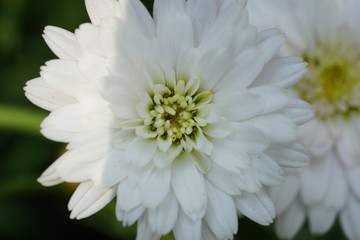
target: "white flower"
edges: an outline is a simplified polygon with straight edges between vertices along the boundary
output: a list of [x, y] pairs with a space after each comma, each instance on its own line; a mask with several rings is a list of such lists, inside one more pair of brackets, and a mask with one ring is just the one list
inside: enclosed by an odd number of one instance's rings
[[329, 230], [338, 216], [345, 235], [350, 239], [360, 239], [360, 133], [360, 34], [359, 21], [360, 1], [354, 0], [278, 0], [268, 1], [254, 0], [249, 2], [250, 22], [256, 23], [260, 27], [280, 27], [285, 33], [289, 40], [281, 54], [294, 54], [304, 58], [309, 62], [309, 71], [303, 80], [292, 89], [300, 97], [314, 105], [316, 114], [315, 119], [301, 127], [299, 133], [299, 138], [311, 152], [313, 161], [309, 167], [299, 172], [290, 172], [285, 182], [270, 191], [273, 200], [279, 217], [276, 223], [276, 228], [279, 236], [285, 238], [293, 238], [308, 217], [311, 232], [315, 234], [322, 234]]
[[84, 218], [98, 211], [116, 196], [117, 200], [116, 213], [118, 219], [128, 226], [138, 221], [138, 240], [157, 239], [173, 230], [176, 239], [230, 239], [237, 231], [237, 211], [266, 226], [275, 216], [274, 207], [262, 186], [278, 184], [283, 178], [282, 166], [297, 167], [306, 165], [309, 159], [302, 146], [295, 141], [297, 126], [309, 120], [313, 116], [311, 105], [291, 96], [283, 89], [296, 83], [305, 73], [305, 64], [301, 59], [293, 57], [280, 58], [275, 56], [285, 40], [278, 30], [273, 29], [260, 32], [248, 24], [244, 0], [156, 0], [154, 4], [154, 20], [139, 0], [87, 0], [86, 4], [92, 23], [84, 24], [73, 34], [57, 27], [46, 27], [44, 37], [49, 46], [60, 59], [47, 62], [41, 70], [41, 77], [27, 82], [26, 96], [35, 104], [52, 112], [42, 124], [42, 133], [50, 139], [68, 143], [67, 150], [38, 180], [45, 186], [65, 182], [81, 182], [70, 201], [71, 218]]

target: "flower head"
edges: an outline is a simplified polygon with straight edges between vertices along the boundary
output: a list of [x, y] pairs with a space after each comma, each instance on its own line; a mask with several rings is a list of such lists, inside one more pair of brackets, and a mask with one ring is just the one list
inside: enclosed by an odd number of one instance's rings
[[310, 151], [313, 160], [309, 167], [300, 171], [291, 171], [283, 184], [273, 187], [270, 191], [279, 215], [277, 222], [277, 230], [280, 237], [292, 238], [300, 228], [307, 217], [309, 218], [310, 229], [313, 234], [326, 233], [339, 215], [343, 231], [349, 239], [360, 239], [360, 232], [358, 227], [360, 212], [360, 195], [358, 182], [360, 178], [359, 124], [360, 116], [360, 34], [358, 26], [360, 5], [358, 1], [350, 0], [321, 0], [317, 1], [307, 0], [300, 1], [294, 0], [274, 0], [270, 4], [266, 1], [253, 1], [249, 3], [251, 21], [260, 27], [280, 27], [290, 39], [282, 50], [282, 54], [295, 54], [304, 58], [309, 64], [309, 70], [304, 79], [292, 88], [294, 94], [311, 103], [315, 108], [315, 119], [300, 127], [299, 136], [300, 140]]
[[230, 239], [237, 230], [237, 211], [264, 225], [271, 223], [275, 213], [272, 203], [264, 190], [264, 186], [278, 184], [282, 179], [282, 166], [297, 167], [308, 164], [308, 156], [302, 146], [295, 141], [297, 126], [309, 120], [313, 115], [311, 107], [301, 100], [290, 96], [284, 89], [298, 81], [306, 71], [304, 61], [294, 57], [276, 57], [276, 53], [284, 42], [284, 38], [276, 28], [260, 32], [248, 24], [245, 0], [155, 0], [153, 17], [138, 0], [87, 0], [86, 4], [92, 23], [84, 24], [73, 34], [57, 27], [46, 27], [44, 37], [49, 46], [60, 59], [50, 61], [42, 68], [41, 77], [27, 82], [26, 96], [34, 103], [51, 112], [42, 124], [42, 132], [47, 138], [68, 143], [67, 150], [38, 180], [44, 185], [53, 185], [64, 181], [81, 183], [68, 203], [72, 218], [84, 218], [98, 211], [116, 196], [117, 200], [116, 213], [118, 219], [126, 226], [138, 222], [138, 239], [157, 239], [173, 230], [176, 239]]

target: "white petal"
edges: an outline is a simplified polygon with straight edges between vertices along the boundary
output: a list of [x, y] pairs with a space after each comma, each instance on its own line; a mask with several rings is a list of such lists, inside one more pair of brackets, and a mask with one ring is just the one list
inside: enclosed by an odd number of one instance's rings
[[238, 224], [236, 210], [236, 208], [232, 197], [213, 186], [212, 184], [207, 182], [208, 203], [208, 207], [207, 211], [205, 215], [205, 219], [211, 230], [216, 235], [218, 239], [231, 239], [236, 232], [237, 232]]
[[153, 10], [156, 10], [156, 18], [157, 34], [163, 46], [164, 51], [167, 53], [173, 66], [176, 66], [179, 55], [181, 51], [186, 51], [194, 46], [194, 42], [192, 26], [189, 16], [185, 14], [184, 9], [184, 4], [185, 4], [183, 0], [169, 1], [159, 0], [161, 1], [156, 1], [154, 6], [159, 5]]
[[75, 61], [65, 60], [51, 60], [46, 63], [46, 66], [42, 66], [40, 74], [45, 83], [57, 91], [63, 94], [77, 99], [78, 100], [95, 98], [96, 94], [93, 88], [89, 84], [85, 82], [81, 74]]
[[266, 155], [264, 154], [260, 154], [262, 155], [254, 155], [253, 154], [252, 159], [253, 166], [256, 170], [257, 175], [263, 185], [271, 186], [279, 184], [284, 179], [283, 175], [283, 171], [281, 167], [272, 159]]
[[109, 188], [102, 188], [95, 186], [90, 182], [82, 182], [79, 186], [69, 201], [68, 208], [72, 211], [70, 217], [78, 219], [85, 218], [93, 214], [101, 209], [111, 201], [115, 196], [115, 189]]
[[201, 86], [205, 89], [211, 89], [219, 82], [221, 78], [225, 73], [228, 67], [228, 62], [230, 57], [228, 52], [223, 51], [218, 50], [220, 49], [210, 49], [202, 55], [198, 62], [195, 66], [193, 72], [196, 77], [201, 79]]
[[192, 161], [201, 173], [206, 174], [210, 172], [211, 170], [212, 164], [212, 160], [208, 156], [201, 154], [197, 152], [191, 152], [188, 156]]
[[[349, 192], [348, 183], [345, 174], [344, 170], [339, 161], [338, 162], [336, 158], [333, 158], [333, 164], [330, 175], [331, 175], [329, 186], [329, 188], [326, 194], [324, 202], [324, 206], [329, 209], [339, 211], [343, 209], [347, 199], [348, 199], [350, 193]], [[358, 182], [355, 184], [358, 185]], [[349, 173], [348, 176], [350, 175]]]
[[282, 35], [278, 29], [268, 29], [258, 33], [260, 34], [258, 36], [260, 40], [261, 40], [258, 46], [259, 49], [265, 58], [266, 63], [267, 62], [275, 56], [278, 52], [285, 42], [285, 37], [283, 34]]
[[150, 37], [154, 36], [155, 32], [155, 25], [153, 20], [149, 13], [141, 1], [137, 0], [122, 0], [117, 2], [120, 4], [116, 4], [116, 6], [115, 10], [116, 14], [120, 19], [124, 19], [125, 22], [128, 22], [135, 26], [139, 30], [140, 30], [147, 35], [146, 36]]
[[195, 43], [196, 45], [200, 42], [202, 41], [203, 37], [209, 29], [210, 27], [214, 22], [217, 14], [217, 10], [216, 1], [214, 0], [191, 0], [186, 2], [186, 11], [190, 17], [191, 18], [194, 30], [195, 38]]
[[302, 125], [310, 120], [314, 117], [314, 111], [312, 106], [306, 102], [299, 99], [294, 98], [290, 98], [288, 104], [283, 108], [276, 112], [289, 118], [293, 121], [298, 125]]
[[282, 87], [287, 88], [293, 85], [299, 81], [303, 77], [307, 71], [306, 66], [308, 65], [302, 59], [294, 57], [283, 57], [279, 58], [275, 58], [269, 61], [265, 66], [262, 72], [255, 81], [252, 85], [253, 86], [269, 85], [273, 85]]
[[288, 239], [292, 239], [300, 229], [302, 226], [305, 220], [306, 215], [305, 214], [305, 210], [298, 199], [295, 199], [295, 200], [285, 212], [277, 218], [276, 224], [275, 227], [277, 235], [282, 238]]
[[252, 48], [254, 49], [247, 49], [237, 57], [231, 65], [229, 72], [227, 73], [219, 84], [217, 84], [216, 89], [220, 89], [226, 85], [230, 85], [240, 89], [247, 87], [256, 79], [261, 72], [265, 64], [265, 59], [260, 53], [258, 49]]
[[114, 9], [116, 4], [117, 6], [117, 2], [113, 0], [85, 0], [86, 9], [90, 17], [92, 23], [94, 24], [98, 24], [102, 21], [101, 20], [107, 17], [115, 17], [115, 13]]
[[264, 108], [264, 102], [261, 101], [261, 96], [257, 94], [246, 91], [240, 91], [236, 89], [228, 90], [230, 89], [226, 89], [218, 92], [214, 97], [215, 97], [214, 101], [218, 103], [225, 115], [230, 119], [239, 120], [243, 120], [248, 119], [257, 115], [263, 112]]
[[158, 138], [157, 136], [157, 148], [161, 151], [165, 153], [168, 152], [169, 149], [173, 143], [173, 142], [171, 137], [167, 137], [165, 140], [163, 137], [159, 136]]
[[140, 205], [133, 209], [129, 211], [126, 211], [120, 208], [119, 205], [116, 205], [116, 214], [117, 220], [122, 222], [123, 226], [130, 226], [134, 224], [143, 214], [145, 210], [145, 207], [141, 205]]
[[161, 204], [158, 205], [157, 208], [153, 209], [148, 209], [148, 221], [152, 231], [160, 235], [164, 235], [168, 233], [173, 229], [175, 224], [178, 217], [179, 205], [172, 191], [171, 190]]
[[201, 220], [195, 220], [197, 221], [191, 220], [182, 210], [181, 212], [180, 210], [178, 219], [173, 230], [174, 235], [176, 240], [197, 240], [201, 239]]
[[101, 174], [102, 186], [107, 187], [113, 186], [122, 180], [127, 176], [128, 172], [128, 164], [124, 158], [123, 154], [124, 155], [123, 151], [120, 151], [116, 149], [115, 149], [110, 153], [107, 155], [103, 161], [102, 172]]
[[346, 172], [347, 174], [348, 180], [350, 184], [351, 189], [355, 195], [356, 196], [360, 199], [360, 183], [359, 185], [360, 179], [360, 167], [356, 167], [351, 169]]
[[157, 146], [156, 141], [148, 139], [144, 139], [141, 137], [135, 137], [133, 141], [129, 144], [128, 148], [124, 151], [124, 158], [125, 158], [127, 162], [131, 163], [135, 166], [140, 167], [140, 168], [146, 166], [152, 159], [155, 153]]
[[331, 170], [333, 166], [333, 162], [332, 158], [335, 157], [330, 153], [326, 158], [322, 159], [318, 159], [314, 160], [308, 168], [304, 169], [301, 175], [301, 195], [303, 200], [305, 204], [309, 205], [324, 201], [324, 198], [329, 186], [331, 176]]
[[248, 153], [260, 153], [264, 151], [268, 146], [269, 142], [269, 140], [261, 131], [254, 127], [248, 124], [239, 124], [237, 128], [236, 136], [235, 139], [239, 146], [243, 149]]
[[58, 161], [55, 161], [51, 166], [47, 168], [37, 180], [39, 182], [44, 186], [52, 186], [63, 182], [58, 172], [57, 171]]
[[59, 58], [66, 59], [73, 59], [77, 57], [80, 53], [80, 48], [74, 34], [63, 29], [56, 27], [51, 26], [47, 26], [44, 31], [44, 35], [43, 36], [46, 42], [51, 49]]
[[292, 143], [282, 144], [276, 144], [272, 145], [267, 149], [266, 149], [265, 153], [274, 160], [281, 166], [286, 167], [301, 167], [306, 166], [308, 165], [310, 160], [309, 158], [309, 154], [308, 153], [302, 145], [296, 142]]
[[183, 149], [181, 145], [177, 146], [171, 145], [167, 152], [157, 151], [156, 152], [154, 156], [154, 161], [155, 167], [162, 168], [167, 166], [173, 162], [176, 158], [182, 151]]
[[138, 221], [137, 228], [137, 233], [136, 240], [160, 240], [161, 236], [157, 235], [156, 233], [152, 232], [150, 226], [146, 217], [146, 215], [145, 215]]
[[151, 208], [152, 209], [157, 207], [160, 203], [168, 194], [170, 187], [171, 168], [169, 167], [165, 167], [167, 168], [160, 168], [162, 169], [154, 168], [151, 174], [145, 183], [140, 186], [140, 187], [142, 202], [147, 208]]
[[354, 130], [352, 126], [352, 124], [348, 124], [344, 123], [343, 126], [342, 133], [339, 139], [338, 139], [336, 148], [341, 160], [347, 167], [351, 167], [357, 164], [359, 164], [360, 154], [360, 149], [358, 146], [360, 142], [359, 131]]
[[99, 24], [103, 18], [113, 16], [115, 16], [115, 11], [114, 13], [115, 5], [118, 3], [114, 0], [85, 0], [86, 8], [91, 20], [93, 24]]
[[213, 147], [213, 145], [203, 133], [201, 129], [198, 126], [198, 130], [195, 134], [195, 146], [198, 151], [208, 155], [210, 155], [212, 151]]
[[26, 97], [34, 104], [44, 109], [49, 111], [53, 111], [63, 106], [68, 105], [75, 103], [75, 99], [69, 96], [63, 94], [58, 91], [53, 89], [48, 85], [41, 78], [37, 78], [27, 82], [24, 88]]
[[201, 233], [202, 239], [211, 240], [218, 240], [218, 239], [214, 234], [206, 222], [203, 221], [202, 224], [202, 231]]
[[234, 30], [234, 28], [239, 22], [241, 20], [245, 5], [237, 1], [236, 2], [232, 1], [229, 5], [223, 8], [221, 14], [218, 13], [218, 16], [215, 21], [209, 29], [209, 30], [204, 36], [201, 42], [199, 47], [201, 52], [204, 52], [211, 48], [222, 49], [228, 49], [230, 46]]
[[230, 125], [232, 124], [227, 121], [221, 121], [220, 119], [220, 121], [209, 124], [206, 126], [202, 128], [202, 129], [205, 134], [206, 135], [215, 138], [224, 138], [228, 136], [233, 132], [235, 131], [235, 127], [234, 127]]
[[117, 198], [116, 207], [123, 210], [128, 211], [129, 211], [135, 208], [140, 205], [141, 201], [141, 194], [139, 190], [139, 189], [131, 187], [126, 179], [120, 183], [119, 184], [117, 190]]
[[[233, 42], [234, 46], [234, 51], [233, 51], [235, 56], [239, 55], [240, 53], [249, 48], [250, 48], [254, 47], [257, 41], [257, 29], [253, 26], [242, 26], [236, 29], [235, 29]], [[257, 83], [255, 81], [253, 84]]]
[[335, 220], [337, 212], [333, 209], [329, 209], [319, 204], [314, 206], [309, 209], [309, 217], [310, 229], [313, 234], [323, 234], [329, 231]]
[[235, 173], [241, 173], [243, 169], [248, 167], [250, 162], [249, 159], [250, 161], [248, 154], [243, 149], [239, 148], [237, 143], [232, 141], [224, 140], [216, 140], [218, 141], [214, 141], [214, 150], [211, 156], [214, 161], [222, 167], [228, 171]]
[[[360, 220], [360, 204], [359, 200], [355, 198], [352, 196], [351, 198], [350, 196], [347, 205], [347, 207], [342, 214], [343, 215], [344, 214], [345, 216], [341, 216], [341, 222], [345, 231], [346, 235], [348, 235], [349, 239], [359, 239], [360, 235], [360, 230], [358, 226], [358, 224]], [[347, 217], [347, 222], [344, 218]], [[346, 226], [343, 225], [348, 225]]]
[[314, 157], [323, 157], [330, 152], [333, 145], [333, 140], [330, 133], [329, 129], [323, 123], [316, 119], [313, 120], [299, 127], [299, 137], [304, 145], [306, 146]]
[[269, 195], [272, 200], [274, 204], [277, 215], [280, 215], [289, 208], [293, 201], [299, 196], [300, 184], [300, 180], [298, 177], [297, 173], [293, 171], [292, 171], [288, 174], [283, 182], [269, 188]]
[[251, 92], [253, 92], [260, 95], [264, 106], [263, 109], [263, 114], [267, 113], [271, 113], [280, 109], [284, 107], [288, 103], [289, 99], [288, 93], [282, 88], [273, 86], [259, 86], [261, 87], [251, 88]]
[[238, 183], [238, 177], [239, 175], [224, 169], [214, 162], [212, 165], [212, 169], [206, 176], [207, 179], [216, 186], [228, 194], [233, 195], [239, 195], [241, 194], [240, 187]]
[[286, 143], [295, 140], [297, 136], [297, 129], [295, 124], [288, 118], [278, 114], [270, 114], [268, 115], [258, 116], [247, 121], [248, 123], [262, 131], [272, 142], [277, 143]]
[[172, 177], [171, 181], [172, 185], [175, 195], [181, 206], [183, 210], [189, 217], [195, 221], [202, 218], [204, 216], [207, 204], [207, 197], [206, 195], [204, 178], [192, 162], [188, 159], [187, 154], [183, 154], [172, 164]]
[[273, 222], [273, 218], [275, 217], [275, 211], [273, 203], [264, 190], [257, 193], [244, 193], [240, 196], [235, 198], [236, 207], [240, 212], [252, 220], [262, 225], [268, 225]]

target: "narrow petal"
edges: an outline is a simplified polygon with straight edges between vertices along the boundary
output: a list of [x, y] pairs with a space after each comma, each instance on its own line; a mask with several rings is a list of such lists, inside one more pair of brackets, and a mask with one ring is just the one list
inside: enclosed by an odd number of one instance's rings
[[102, 184], [102, 186], [107, 187], [113, 186], [122, 180], [127, 176], [129, 167], [128, 164], [124, 158], [124, 154], [123, 151], [120, 151], [116, 149], [114, 149], [105, 158], [103, 162], [101, 178]]
[[309, 217], [310, 229], [313, 234], [323, 234], [329, 231], [335, 220], [337, 213], [334, 209], [329, 209], [319, 204], [314, 206], [309, 209]]
[[[179, 56], [180, 52], [188, 50], [194, 46], [194, 42], [193, 31], [191, 21], [188, 15], [184, 11], [184, 7], [185, 1], [181, 0], [167, 1], [159, 0], [154, 2], [154, 6], [155, 14], [157, 30], [157, 34], [163, 46], [164, 50], [168, 55], [171, 62], [173, 66], [176, 66]], [[178, 40], [181, 36], [181, 41]]]
[[179, 210], [179, 205], [172, 191], [169, 191], [168, 194], [161, 204], [160, 204], [154, 209], [149, 209], [148, 212], [148, 221], [151, 228], [153, 232], [157, 233], [159, 235], [164, 235], [168, 233], [173, 229], [176, 222], [178, 218]]
[[80, 219], [85, 218], [93, 214], [101, 209], [111, 201], [115, 196], [115, 190], [111, 188], [102, 188], [94, 186], [92, 182], [84, 182], [80, 184], [80, 185], [74, 193], [72, 197], [69, 202], [68, 208], [72, 211], [70, 216], [73, 220], [73, 218]]
[[212, 231], [218, 239], [229, 239], [233, 238], [233, 234], [237, 233], [238, 224], [235, 204], [231, 196], [228, 195], [212, 185], [212, 184], [207, 182], [208, 202], [208, 207], [207, 211], [205, 215], [205, 220]]
[[116, 205], [117, 203], [117, 208], [127, 211], [129, 211], [135, 208], [140, 205], [141, 201], [141, 197], [139, 189], [134, 188], [130, 186], [127, 180], [125, 180], [120, 183], [119, 184], [117, 190], [117, 200]]
[[58, 161], [55, 161], [51, 166], [47, 168], [37, 180], [39, 182], [44, 186], [51, 186], [56, 185], [63, 182], [58, 172], [57, 171]]
[[173, 163], [172, 170], [172, 177], [171, 181], [172, 185], [175, 195], [181, 206], [186, 215], [195, 221], [202, 218], [204, 216], [207, 204], [207, 195], [206, 195], [204, 178], [192, 162], [188, 159], [187, 154], [183, 154]]
[[305, 149], [302, 145], [296, 142], [291, 142], [293, 143], [281, 144], [275, 144], [265, 150], [265, 154], [266, 154], [274, 160], [281, 166], [286, 167], [301, 167], [306, 166], [309, 164], [310, 160], [308, 152]]
[[276, 112], [283, 115], [289, 118], [293, 121], [298, 125], [301, 125], [307, 122], [313, 118], [314, 118], [314, 110], [312, 106], [308, 103], [299, 99], [294, 98], [290, 98], [289, 101], [286, 106], [278, 111]]
[[170, 166], [165, 168], [160, 168], [162, 169], [154, 168], [151, 174], [145, 183], [140, 187], [142, 203], [148, 208], [152, 209], [157, 207], [164, 199], [168, 194], [169, 192], [170, 186], [171, 170]]
[[190, 17], [192, 21], [194, 32], [195, 44], [197, 45], [202, 41], [204, 36], [214, 22], [216, 18], [217, 12], [216, 0], [191, 0], [186, 2], [186, 11]]
[[144, 213], [145, 211], [145, 207], [141, 205], [140, 205], [129, 211], [124, 210], [119, 207], [119, 205], [116, 205], [116, 214], [117, 220], [122, 222], [123, 226], [130, 226], [134, 224]]
[[235, 198], [235, 203], [238, 210], [243, 214], [252, 220], [262, 225], [268, 225], [273, 222], [275, 215], [275, 211], [274, 206], [272, 202], [264, 190], [257, 193], [244, 193], [240, 196]]
[[287, 239], [292, 239], [300, 229], [302, 226], [305, 220], [306, 215], [305, 214], [305, 210], [298, 199], [295, 199], [295, 200], [291, 205], [288, 210], [286, 210], [283, 214], [278, 217], [276, 223], [275, 228], [277, 233], [279, 237]]
[[290, 206], [295, 200], [298, 196], [299, 198], [300, 184], [299, 179], [296, 172], [292, 171], [291, 171], [286, 177], [283, 182], [269, 188], [269, 195], [273, 202], [275, 207], [276, 213], [279, 216], [283, 214]]
[[200, 220], [195, 220], [195, 221], [191, 219], [182, 211], [181, 212], [180, 210], [178, 219], [175, 226], [173, 230], [174, 235], [177, 240], [196, 240], [201, 239], [201, 227], [202, 221]]
[[251, 119], [247, 121], [248, 123], [262, 131], [272, 142], [277, 143], [285, 143], [296, 140], [297, 134], [297, 130], [296, 126], [293, 121], [288, 118], [278, 114], [269, 114], [267, 115], [259, 116]]
[[247, 153], [242, 149], [238, 147], [238, 143], [232, 141], [224, 140], [216, 140], [218, 141], [214, 141], [214, 150], [211, 156], [214, 161], [225, 169], [231, 172], [236, 173], [241, 173], [243, 169], [247, 168], [248, 167], [250, 163], [250, 159]]
[[331, 170], [333, 166], [333, 161], [334, 160], [330, 159], [334, 157], [331, 153], [326, 158], [322, 159], [317, 159], [311, 163], [310, 167], [304, 169], [301, 175], [301, 195], [303, 200], [305, 204], [309, 205], [324, 201], [325, 195], [328, 190], [331, 176]]
[[99, 24], [103, 18], [111, 16], [115, 16], [115, 11], [114, 13], [115, 5], [118, 4], [115, 0], [85, 0], [87, 11], [93, 24]]
[[139, 219], [137, 226], [137, 233], [136, 240], [160, 240], [161, 236], [154, 233], [151, 229], [148, 221], [146, 215]]
[[266, 155], [264, 154], [260, 154], [262, 155], [253, 155], [252, 158], [253, 166], [256, 170], [257, 175], [263, 185], [271, 186], [276, 185], [280, 183], [284, 180], [282, 168], [272, 159]]
[[124, 157], [126, 161], [138, 167], [143, 167], [147, 165], [152, 159], [154, 155], [157, 148], [156, 141], [147, 139], [144, 139], [140, 137], [135, 137], [133, 141], [129, 144], [128, 148], [124, 151]]
[[283, 57], [279, 58], [274, 58], [269, 61], [265, 66], [263, 70], [256, 80], [251, 86], [273, 85], [282, 87], [287, 88], [294, 85], [296, 83], [306, 74], [307, 70], [306, 68], [307, 64], [302, 59], [294, 57]]
[[81, 53], [79, 45], [76, 38], [74, 34], [63, 29], [56, 27], [51, 26], [47, 26], [44, 31], [44, 35], [43, 36], [46, 42], [51, 49], [59, 58], [66, 59], [74, 59]]
[[34, 104], [44, 109], [49, 111], [53, 111], [63, 106], [72, 104], [76, 102], [75, 99], [60, 92], [52, 88], [47, 84], [41, 78], [37, 78], [27, 82], [24, 88], [26, 97]]
[[269, 140], [261, 131], [254, 127], [248, 124], [240, 124], [237, 128], [236, 137], [236, 141], [239, 145], [243, 149], [248, 153], [260, 153], [264, 151], [268, 146], [269, 144]]
[[260, 51], [265, 58], [266, 63], [267, 62], [275, 56], [283, 45], [284, 45], [285, 41], [285, 37], [280, 31], [280, 30], [272, 28], [273, 29], [268, 29], [261, 32], [260, 31], [258, 36], [260, 41], [258, 47]]
[[215, 94], [214, 102], [218, 103], [225, 115], [230, 119], [237, 120], [239, 121], [251, 118], [257, 115], [262, 113], [264, 110], [265, 103], [261, 100], [261, 96], [255, 93], [247, 91], [240, 91], [236, 89], [219, 91], [219, 92]]
[[258, 77], [262, 70], [265, 64], [265, 59], [260, 53], [258, 49], [252, 48], [254, 49], [247, 49], [237, 57], [231, 65], [231, 68], [228, 73], [227, 73], [219, 84], [217, 84], [216, 89], [220, 89], [225, 86], [229, 84], [239, 89], [247, 87]]

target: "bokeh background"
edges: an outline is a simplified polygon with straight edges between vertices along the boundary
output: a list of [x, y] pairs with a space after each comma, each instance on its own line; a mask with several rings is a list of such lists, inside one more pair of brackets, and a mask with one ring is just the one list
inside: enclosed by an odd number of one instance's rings
[[[56, 57], [46, 45], [41, 36], [45, 25], [52, 25], [61, 27], [73, 32], [80, 24], [89, 21], [83, 0], [0, 0], [0, 239], [70, 239], [90, 237], [103, 240], [112, 239], [128, 240], [135, 239], [136, 230], [135, 226], [124, 228], [116, 219], [114, 211], [114, 201], [101, 211], [84, 220], [70, 220], [67, 208], [67, 203], [77, 184], [63, 184], [49, 188], [41, 186], [35, 179], [64, 151], [64, 145], [45, 139], [39, 132], [39, 125], [47, 113], [33, 105], [25, 98], [23, 90], [26, 81], [39, 76], [39, 67], [47, 61]], [[277, 239], [272, 227], [262, 227], [242, 217], [239, 224], [239, 232], [234, 239], [254, 239], [273, 240]], [[306, 228], [302, 229], [295, 240], [338, 240], [345, 239], [338, 224], [325, 236], [311, 236]], [[153, 0], [143, 0], [144, 4], [151, 10]], [[173, 239], [171, 235], [163, 239]]]

